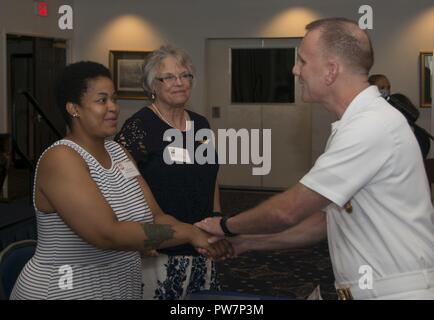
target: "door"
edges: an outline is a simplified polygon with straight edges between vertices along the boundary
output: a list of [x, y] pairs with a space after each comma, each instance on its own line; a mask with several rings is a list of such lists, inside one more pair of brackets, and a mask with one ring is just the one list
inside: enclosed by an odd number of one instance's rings
[[[9, 126], [14, 128], [19, 149], [29, 160], [34, 161], [38, 159], [43, 150], [58, 138], [48, 127], [25, 97], [20, 92], [24, 89], [34, 96], [45, 114], [61, 134], [65, 134], [66, 128], [61, 114], [56, 105], [55, 90], [57, 78], [66, 64], [66, 42], [62, 40], [15, 35], [7, 35], [8, 66], [8, 100], [10, 120]], [[14, 165], [20, 165], [20, 158], [14, 153]], [[15, 119], [11, 119], [13, 115], [11, 108], [15, 108]]]
[[[16, 141], [18, 148], [32, 159], [33, 159], [32, 153], [33, 149], [32, 140], [28, 138], [31, 137], [31, 133], [33, 128], [31, 120], [32, 116], [32, 111], [29, 107], [29, 104], [25, 97], [17, 93], [22, 90], [33, 91], [33, 54], [10, 54], [10, 68], [11, 72], [10, 81], [10, 97], [15, 109], [15, 117], [13, 125], [16, 131]], [[15, 166], [19, 167], [23, 165], [22, 162], [24, 160], [14, 153], [12, 153]]]
[[[35, 86], [34, 90], [36, 99], [39, 103], [42, 110], [59, 132], [64, 136], [66, 132], [66, 126], [56, 103], [56, 82], [60, 73], [66, 65], [66, 42], [62, 40], [58, 40], [46, 38], [34, 38], [35, 73]], [[51, 144], [58, 139], [58, 138], [39, 116], [36, 116], [34, 131], [34, 149], [35, 159], [38, 159], [41, 153]]]
[[58, 139], [57, 135], [53, 134], [31, 104], [21, 92], [25, 90], [34, 96], [47, 117], [51, 121], [61, 134], [65, 134], [66, 128], [60, 112], [56, 106], [55, 89], [58, 75], [66, 64], [66, 42], [62, 40], [58, 41], [54, 39], [38, 38], [28, 36], [7, 34], [7, 81], [8, 125], [15, 138], [16, 144], [12, 149], [13, 162], [8, 177], [8, 182], [5, 188], [5, 197], [11, 199], [31, 196], [32, 180], [31, 169], [34, 165], [45, 148]]
[[[255, 99], [263, 102], [241, 102], [233, 92], [239, 89], [238, 80], [233, 78], [237, 67], [232, 60], [238, 57], [235, 53], [242, 49], [274, 49], [266, 51], [279, 51], [283, 48], [296, 48], [291, 50], [296, 53], [296, 49], [301, 39], [287, 38], [283, 39], [207, 39], [206, 53], [207, 83], [207, 102], [209, 119], [212, 127], [218, 138], [218, 130], [232, 128], [236, 130], [246, 129], [251, 133], [251, 129], [271, 129], [271, 141], [260, 139], [260, 150], [267, 150], [266, 144], [271, 144], [270, 151], [271, 168], [269, 173], [264, 175], [254, 175], [252, 169], [265, 164], [238, 164], [220, 164], [219, 181], [222, 186], [261, 189], [284, 189], [294, 184], [309, 170], [311, 163], [312, 128], [311, 123], [311, 106], [300, 101], [297, 78], [292, 78], [292, 83], [290, 98], [281, 102], [279, 96], [287, 94], [285, 86], [279, 86], [276, 79], [261, 75], [258, 79], [252, 79], [245, 76], [243, 81], [247, 81], [247, 87], [251, 87], [254, 95], [259, 91], [258, 86], [273, 87], [276, 94], [271, 102], [261, 99]], [[265, 66], [259, 66], [255, 61], [250, 68], [261, 69], [284, 68], [286, 75], [292, 77], [291, 70], [295, 60], [296, 54], [292, 54], [292, 61], [276, 64], [263, 59]], [[238, 155], [240, 155], [240, 145], [238, 145]], [[226, 159], [219, 159], [220, 163]]]

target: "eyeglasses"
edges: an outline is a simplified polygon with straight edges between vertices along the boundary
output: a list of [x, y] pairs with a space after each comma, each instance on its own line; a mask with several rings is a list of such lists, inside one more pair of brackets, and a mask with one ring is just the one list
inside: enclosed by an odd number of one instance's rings
[[191, 83], [194, 77], [193, 74], [189, 73], [183, 73], [178, 76], [172, 75], [174, 74], [169, 74], [163, 77], [155, 77], [155, 79], [160, 81], [166, 84], [167, 85], [171, 86], [175, 84], [178, 78], [179, 78], [182, 83]]

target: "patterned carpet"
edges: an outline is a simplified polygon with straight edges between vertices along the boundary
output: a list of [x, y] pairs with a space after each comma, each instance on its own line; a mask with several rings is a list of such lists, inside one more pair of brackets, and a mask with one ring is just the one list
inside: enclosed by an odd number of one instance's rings
[[[327, 242], [325, 241], [311, 248], [286, 251], [251, 252], [234, 259], [217, 263], [223, 290], [233, 292], [280, 298], [289, 298], [304, 299], [320, 284], [322, 299], [337, 299], [333, 284], [334, 280], [328, 249]], [[221, 190], [222, 211], [229, 214], [237, 213], [255, 205], [275, 194], [270, 192], [258, 192]]]

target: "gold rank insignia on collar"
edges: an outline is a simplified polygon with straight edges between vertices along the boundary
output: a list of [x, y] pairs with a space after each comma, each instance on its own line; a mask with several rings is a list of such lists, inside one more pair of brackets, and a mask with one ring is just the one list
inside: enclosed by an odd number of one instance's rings
[[349, 200], [344, 206], [345, 211], [349, 214], [351, 214], [353, 212], [353, 208], [351, 203]]
[[352, 295], [351, 290], [348, 288], [338, 288], [340, 289], [336, 289], [339, 301], [340, 300], [352, 300], [354, 299]]

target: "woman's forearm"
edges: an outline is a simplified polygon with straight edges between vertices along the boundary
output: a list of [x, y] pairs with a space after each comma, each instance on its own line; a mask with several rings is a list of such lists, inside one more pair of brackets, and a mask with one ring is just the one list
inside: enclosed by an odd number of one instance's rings
[[152, 250], [164, 248], [183, 244], [187, 243], [191, 243], [194, 233], [193, 226], [183, 223], [178, 222], [174, 223], [170, 221], [167, 224], [163, 223], [145, 223], [129, 222], [119, 222], [113, 227], [111, 232], [98, 247], [105, 249], [146, 252]]

